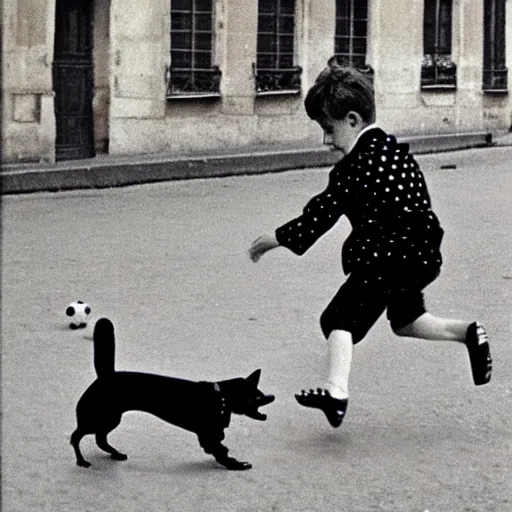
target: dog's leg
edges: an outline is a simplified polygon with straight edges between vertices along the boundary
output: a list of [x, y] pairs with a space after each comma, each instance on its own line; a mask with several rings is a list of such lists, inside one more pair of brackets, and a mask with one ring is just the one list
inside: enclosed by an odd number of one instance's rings
[[104, 451], [111, 454], [112, 459], [120, 461], [127, 460], [127, 455], [119, 452], [108, 443], [107, 438], [108, 433], [101, 432], [103, 433], [96, 433], [96, 442], [98, 447]]
[[216, 461], [225, 467], [230, 470], [244, 470], [251, 469], [252, 465], [248, 462], [244, 461], [240, 461], [232, 457], [228, 457], [228, 448], [223, 445], [220, 442], [216, 447], [212, 448], [210, 452], [205, 449], [206, 453], [211, 453], [215, 457]]
[[89, 468], [92, 464], [84, 459], [79, 447], [79, 444], [82, 438], [86, 433], [81, 431], [77, 428], [72, 434], [71, 437], [70, 442], [75, 452], [76, 459], [77, 465], [82, 467]]
[[[206, 453], [213, 455], [217, 462], [230, 470], [244, 470], [251, 469], [252, 465], [248, 462], [240, 461], [232, 457], [228, 456], [229, 449], [221, 443], [218, 436], [216, 439], [209, 435], [199, 435], [199, 443]], [[223, 434], [221, 434], [221, 438], [224, 438]]]

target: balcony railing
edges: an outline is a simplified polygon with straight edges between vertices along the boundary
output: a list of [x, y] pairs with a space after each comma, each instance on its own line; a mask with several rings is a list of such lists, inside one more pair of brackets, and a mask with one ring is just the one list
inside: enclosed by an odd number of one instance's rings
[[457, 84], [457, 78], [456, 74], [457, 70], [456, 64], [452, 61], [450, 55], [434, 55], [428, 54], [423, 57], [421, 72], [421, 88], [425, 90], [432, 89], [455, 89]]
[[222, 73], [219, 67], [215, 66], [209, 69], [172, 68], [168, 67], [166, 72], [167, 86], [166, 96], [169, 98], [184, 97], [220, 97], [220, 84]]
[[253, 63], [253, 72], [255, 79], [256, 95], [298, 94], [301, 92], [301, 78], [302, 68], [298, 66], [286, 69], [267, 69], [257, 68]]
[[508, 68], [494, 68], [488, 69], [484, 68], [483, 73], [483, 88], [484, 92], [508, 92]]

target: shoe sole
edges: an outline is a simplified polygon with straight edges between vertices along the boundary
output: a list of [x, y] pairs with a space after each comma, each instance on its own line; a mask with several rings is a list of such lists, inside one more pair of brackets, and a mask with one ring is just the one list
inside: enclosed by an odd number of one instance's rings
[[[308, 395], [295, 395], [297, 402], [304, 407], [315, 408], [321, 410], [325, 415], [330, 425], [335, 428], [339, 427], [342, 423], [345, 416], [348, 404], [348, 400], [341, 400], [335, 399], [329, 396], [322, 397], [318, 396], [313, 397]], [[318, 403], [309, 403], [307, 402], [312, 399], [321, 401]], [[326, 400], [332, 403], [325, 403]], [[324, 400], [324, 403], [319, 403]]]
[[492, 360], [488, 343], [485, 343], [475, 348], [468, 348], [468, 352], [472, 371], [473, 381], [476, 386], [484, 385], [490, 382], [492, 374]]
[[492, 372], [492, 359], [490, 351], [490, 347], [488, 341], [484, 341], [479, 344], [478, 341], [479, 337], [478, 330], [481, 328], [485, 335], [485, 331], [482, 325], [477, 322], [471, 326], [472, 331], [468, 336], [469, 340], [466, 340], [466, 345], [470, 362], [474, 384], [478, 386], [487, 384], [491, 380]]

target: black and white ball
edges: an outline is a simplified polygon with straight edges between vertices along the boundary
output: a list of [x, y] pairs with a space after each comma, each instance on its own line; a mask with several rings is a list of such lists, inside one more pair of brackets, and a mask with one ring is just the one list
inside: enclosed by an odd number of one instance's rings
[[91, 309], [89, 305], [81, 301], [74, 301], [67, 307], [66, 312], [69, 322], [69, 327], [72, 329], [80, 329], [86, 327], [91, 316]]

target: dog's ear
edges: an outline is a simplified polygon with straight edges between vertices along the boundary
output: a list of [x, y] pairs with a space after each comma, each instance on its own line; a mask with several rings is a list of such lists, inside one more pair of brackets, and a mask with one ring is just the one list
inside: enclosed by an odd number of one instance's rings
[[261, 369], [257, 369], [259, 370], [254, 371], [250, 376], [246, 378], [246, 382], [251, 386], [255, 388], [259, 387], [258, 386], [261, 374]]

